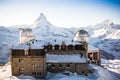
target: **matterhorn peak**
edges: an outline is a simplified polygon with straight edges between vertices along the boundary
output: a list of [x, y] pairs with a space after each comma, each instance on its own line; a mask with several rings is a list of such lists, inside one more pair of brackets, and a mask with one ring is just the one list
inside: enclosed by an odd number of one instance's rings
[[39, 19], [46, 20], [47, 20], [44, 14], [42, 13], [41, 12]]
[[43, 13], [42, 12], [36, 21], [37, 22], [42, 22], [40, 23], [45, 22], [47, 21], [47, 20]]
[[36, 20], [34, 24], [35, 27], [42, 26], [44, 26], [50, 24], [47, 20], [47, 19], [42, 12], [40, 15]]

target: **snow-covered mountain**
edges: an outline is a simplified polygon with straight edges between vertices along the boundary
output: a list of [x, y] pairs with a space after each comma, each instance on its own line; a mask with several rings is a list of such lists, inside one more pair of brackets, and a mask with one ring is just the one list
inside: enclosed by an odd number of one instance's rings
[[18, 35], [19, 35], [18, 29], [14, 28], [11, 28], [0, 26], [0, 63], [5, 62], [6, 62], [10, 59], [8, 58], [10, 54], [9, 55], [10, 49], [12, 46], [12, 45], [16, 45], [14, 44], [18, 43], [19, 39]]
[[101, 48], [99, 49], [103, 50], [103, 54], [106, 53], [110, 54], [112, 56], [108, 58], [113, 58], [111, 59], [115, 58], [120, 59], [120, 53], [119, 55], [120, 51], [120, 43], [119, 45], [120, 41], [120, 24], [115, 24], [111, 21], [109, 20], [105, 20], [105, 21], [94, 26], [89, 26], [85, 28], [89, 33], [90, 35], [90, 39], [89, 43], [95, 46]]
[[[10, 52], [10, 48], [18, 44], [19, 44], [19, 28], [31, 28], [35, 36], [35, 39], [39, 40], [43, 40], [43, 42], [49, 40], [59, 39], [60, 40], [72, 40], [74, 39], [74, 35], [77, 30], [81, 29], [85, 29], [89, 34], [89, 44], [92, 45], [93, 45], [101, 49], [102, 51], [102, 57], [105, 58], [114, 59], [118, 59], [117, 62], [113, 63], [115, 62], [104, 61], [106, 60], [102, 59], [102, 63], [109, 67], [108, 69], [117, 70], [118, 73], [120, 73], [120, 71], [118, 71], [118, 69], [120, 70], [118, 63], [120, 63], [119, 59], [120, 59], [120, 24], [115, 24], [111, 21], [110, 20], [106, 20], [96, 25], [92, 26], [83, 27], [75, 28], [76, 27], [69, 28], [65, 28], [57, 27], [52, 24], [48, 21], [44, 15], [45, 14], [40, 14], [40, 15], [32, 25], [26, 25], [14, 26], [8, 27], [0, 26], [0, 63], [8, 62], [9, 60]], [[1, 79], [18, 79], [15, 77], [11, 77], [10, 70], [10, 63], [9, 63], [4, 66], [0, 66], [0, 74], [1, 74], [2, 72], [2, 76], [0, 75]], [[114, 80], [111, 77], [111, 75], [108, 71], [104, 70], [101, 68], [97, 67], [98, 69], [98, 74], [100, 74], [100, 76], [98, 80], [101, 80], [101, 75], [102, 77], [102, 78], [106, 80], [108, 78], [102, 74], [105, 73], [109, 74], [109, 78], [111, 78], [110, 80]], [[73, 78], [78, 79], [83, 79], [83, 77], [78, 77], [78, 74], [76, 78], [76, 76], [71, 77], [61, 76], [64, 78], [59, 80], [65, 80], [70, 78], [73, 79]], [[91, 76], [95, 77], [98, 75], [93, 75]], [[23, 78], [25, 76], [19, 76]], [[116, 69], [116, 65], [118, 66]], [[9, 73], [9, 75], [5, 75]], [[107, 62], [108, 63], [103, 63], [105, 62]], [[36, 79], [31, 78], [34, 80]], [[58, 77], [57, 74], [56, 76]], [[48, 77], [50, 77], [49, 75]], [[111, 66], [112, 65], [114, 66]], [[6, 68], [7, 67], [9, 68]]]
[[[53, 25], [48, 21], [44, 15], [44, 14], [41, 13], [40, 15], [32, 25], [26, 25], [16, 26], [6, 27], [0, 26], [0, 51], [1, 49], [0, 53], [1, 55], [5, 55], [9, 53], [5, 51], [4, 53], [3, 48], [4, 50], [3, 46], [7, 49], [9, 49], [14, 45], [20, 44], [19, 43], [19, 29], [17, 29], [21, 27], [24, 28], [32, 28], [33, 32], [35, 36], [35, 39], [42, 40], [57, 39], [66, 40], [70, 40], [74, 39], [74, 34], [77, 30], [82, 29], [84, 29], [88, 31], [90, 37], [89, 42], [89, 44], [91, 44], [95, 46], [100, 48], [101, 49], [105, 52], [109, 54], [112, 54], [113, 57], [120, 59], [120, 53], [119, 55], [120, 51], [120, 24], [115, 24], [111, 21], [110, 20], [106, 20], [94, 26], [82, 27], [76, 28], [72, 27], [74, 28], [65, 28], [57, 27]], [[0, 60], [2, 59], [1, 57]]]
[[46, 39], [51, 38], [55, 38], [57, 39], [60, 38], [58, 39], [65, 38], [63, 39], [72, 38], [74, 37], [74, 34], [72, 30], [65, 28], [63, 28], [57, 27], [53, 25], [48, 21], [47, 20], [45, 16], [41, 13], [39, 18], [35, 21], [32, 27], [34, 27], [33, 31], [35, 35], [36, 39], [44, 39], [48, 38]]

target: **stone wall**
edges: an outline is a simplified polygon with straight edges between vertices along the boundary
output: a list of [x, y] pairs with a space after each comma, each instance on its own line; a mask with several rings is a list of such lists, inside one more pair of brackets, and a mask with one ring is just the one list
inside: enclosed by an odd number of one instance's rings
[[86, 63], [53, 63], [49, 62], [48, 64], [47, 62], [47, 71], [55, 73], [64, 72], [68, 71], [73, 73], [76, 72], [78, 74], [87, 74], [88, 72], [88, 64]]

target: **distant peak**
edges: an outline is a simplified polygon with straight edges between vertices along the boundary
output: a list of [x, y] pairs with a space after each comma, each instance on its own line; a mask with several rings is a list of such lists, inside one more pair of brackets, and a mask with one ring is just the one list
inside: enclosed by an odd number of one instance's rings
[[107, 19], [108, 20], [104, 20], [102, 23], [102, 24], [109, 25], [113, 25], [113, 22], [111, 20]]
[[40, 13], [40, 15], [45, 15], [42, 13]]
[[47, 20], [43, 13], [40, 13], [40, 16], [36, 19], [35, 23], [38, 24], [42, 23], [41, 24], [47, 23]]
[[34, 26], [46, 26], [51, 25], [47, 20], [46, 16], [42, 13], [41, 12], [38, 18], [37, 18], [34, 24]]
[[37, 22], [39, 20], [47, 20], [44, 14], [42, 13], [40, 13], [40, 15], [38, 19], [37, 18]]
[[42, 13], [40, 13], [40, 16], [44, 16], [44, 14]]

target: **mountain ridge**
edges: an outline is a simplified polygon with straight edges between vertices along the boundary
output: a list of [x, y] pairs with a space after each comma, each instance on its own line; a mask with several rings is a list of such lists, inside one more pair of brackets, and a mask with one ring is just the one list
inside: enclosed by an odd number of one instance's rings
[[[1, 43], [0, 47], [1, 51], [3, 48], [1, 47], [5, 45], [2, 43], [6, 43], [6, 44], [5, 48], [9, 49], [14, 45], [20, 44], [19, 43], [19, 29], [17, 29], [21, 27], [24, 28], [31, 28], [35, 36], [35, 39], [42, 40], [56, 39], [65, 40], [73, 40], [74, 38], [74, 34], [77, 30], [82, 29], [86, 29], [84, 30], [88, 31], [90, 37], [89, 44], [93, 45], [105, 51], [110, 54], [114, 55], [115, 57], [117, 56], [119, 57], [116, 57], [120, 59], [119, 48], [120, 44], [118, 44], [116, 43], [120, 43], [120, 24], [117, 24], [117, 25], [112, 22], [108, 20], [108, 22], [104, 23], [106, 24], [100, 23], [99, 24], [92, 26], [84, 27], [74, 28], [76, 27], [70, 28], [65, 28], [57, 27], [51, 24], [44, 15], [45, 14], [40, 14], [40, 15], [33, 24], [33, 25], [18, 26], [16, 27], [17, 26], [11, 27], [7, 27], [1, 26], [0, 29], [0, 45]], [[3, 54], [7, 52], [0, 52], [0, 54], [5, 55]], [[115, 48], [115, 45], [117, 44], [118, 47]], [[7, 47], [8, 46], [10, 47]]]

